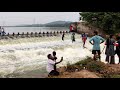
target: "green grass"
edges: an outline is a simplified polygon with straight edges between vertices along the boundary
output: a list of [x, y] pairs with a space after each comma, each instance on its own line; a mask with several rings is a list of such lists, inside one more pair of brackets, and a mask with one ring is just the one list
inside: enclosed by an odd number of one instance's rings
[[72, 64], [68, 63], [67, 66], [66, 71], [71, 72], [75, 72], [76, 70], [80, 70], [85, 69], [89, 70], [89, 71], [97, 73], [99, 77], [106, 78], [119, 78], [120, 76], [118, 73], [113, 72], [113, 70], [108, 69], [108, 66], [102, 62], [98, 61], [94, 61], [91, 57], [87, 57], [87, 58], [81, 61], [76, 62], [78, 63]]
[[120, 75], [111, 75], [110, 79], [111, 78], [120, 78]]
[[74, 71], [84, 69], [80, 66], [76, 65], [72, 65], [69, 63], [67, 63], [67, 66], [66, 71], [71, 72], [76, 72]]
[[106, 69], [106, 65], [102, 62], [98, 61], [93, 61], [89, 62], [86, 66], [87, 69], [93, 72], [96, 72], [101, 73], [102, 71]]
[[86, 67], [87, 63], [90, 62], [91, 62], [91, 57], [87, 57], [86, 59], [76, 62], [78, 63], [73, 64], [67, 63], [67, 67], [66, 71], [73, 72], [77, 70], [85, 69], [83, 68]]
[[74, 64], [75, 65], [81, 66], [82, 67], [86, 67], [87, 64], [92, 61], [92, 58], [90, 57], [86, 57], [86, 59], [80, 61]]

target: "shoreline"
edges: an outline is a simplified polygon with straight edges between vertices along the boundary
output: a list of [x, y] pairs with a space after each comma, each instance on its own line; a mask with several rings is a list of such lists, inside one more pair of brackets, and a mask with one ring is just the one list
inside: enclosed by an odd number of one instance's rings
[[67, 67], [63, 66], [65, 67], [58, 68], [58, 70], [60, 73], [60, 75], [59, 76], [47, 77], [50, 78], [120, 78], [120, 65], [118, 64], [106, 64], [100, 61], [94, 61], [90, 58], [89, 58], [84, 61], [80, 61], [74, 64], [68, 65]]

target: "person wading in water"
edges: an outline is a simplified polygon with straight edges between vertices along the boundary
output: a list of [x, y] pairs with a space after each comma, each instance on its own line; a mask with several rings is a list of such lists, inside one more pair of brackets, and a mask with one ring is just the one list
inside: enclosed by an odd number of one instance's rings
[[75, 42], [75, 33], [72, 33], [71, 37], [72, 43]]
[[63, 32], [62, 37], [63, 42], [64, 40], [64, 38], [65, 34]]
[[87, 36], [84, 32], [82, 35], [83, 47], [84, 48], [85, 48], [85, 44], [87, 39]]

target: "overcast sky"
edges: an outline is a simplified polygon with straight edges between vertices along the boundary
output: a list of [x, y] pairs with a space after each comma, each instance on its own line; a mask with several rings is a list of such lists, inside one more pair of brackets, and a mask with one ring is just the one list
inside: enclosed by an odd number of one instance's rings
[[54, 21], [62, 20], [63, 21], [79, 21], [79, 12], [0, 12], [0, 25], [12, 25], [27, 24], [34, 24], [32, 23], [41, 24], [48, 23]]

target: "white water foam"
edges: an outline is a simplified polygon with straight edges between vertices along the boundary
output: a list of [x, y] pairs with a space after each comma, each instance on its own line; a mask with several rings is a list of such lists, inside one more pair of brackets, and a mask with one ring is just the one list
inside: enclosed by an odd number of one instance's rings
[[[47, 61], [47, 55], [55, 50], [57, 52], [58, 62], [62, 56], [64, 59], [62, 63], [58, 65], [58, 67], [66, 65], [69, 61], [69, 63], [74, 63], [78, 61], [82, 60], [88, 56], [92, 57], [92, 55], [90, 51], [91, 48], [92, 50], [92, 45], [89, 44], [87, 40], [86, 46], [88, 49], [82, 47], [82, 42], [80, 36], [81, 35], [76, 34], [76, 42], [72, 43], [71, 39], [71, 35], [66, 35], [65, 37], [65, 41], [63, 41], [62, 42], [61, 37], [48, 37], [50, 38], [43, 37], [42, 39], [36, 38], [31, 38], [31, 41], [29, 42], [30, 39], [25, 38], [23, 39], [16, 40], [15, 43], [9, 44], [9, 42], [5, 45], [0, 45], [0, 75], [3, 77], [8, 74], [15, 73], [24, 73], [25, 71], [29, 71], [38, 69], [45, 68]], [[102, 59], [104, 63], [105, 61], [105, 56], [102, 52]], [[102, 43], [101, 47], [101, 51], [102, 50], [104, 46]], [[116, 64], [118, 61], [118, 59], [116, 55]], [[26, 41], [26, 42], [23, 41], [27, 40]]]

